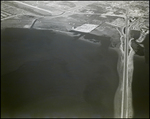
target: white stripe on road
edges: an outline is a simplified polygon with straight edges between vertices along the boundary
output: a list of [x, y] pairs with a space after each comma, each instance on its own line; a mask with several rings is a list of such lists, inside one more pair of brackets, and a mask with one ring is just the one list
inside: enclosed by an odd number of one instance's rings
[[4, 17], [8, 16], [8, 15], [1, 13], [1, 16]]
[[47, 12], [52, 14], [52, 12], [48, 10], [47, 10], [37, 7], [31, 5], [18, 1], [12, 1], [14, 2], [28, 6], [32, 8], [33, 8]]
[[1, 14], [4, 14], [8, 16], [9, 15], [13, 15], [9, 13], [4, 11], [1, 11]]
[[17, 16], [19, 15], [12, 15], [14, 16], [9, 16], [9, 17], [1, 19], [1, 21], [6, 20]]

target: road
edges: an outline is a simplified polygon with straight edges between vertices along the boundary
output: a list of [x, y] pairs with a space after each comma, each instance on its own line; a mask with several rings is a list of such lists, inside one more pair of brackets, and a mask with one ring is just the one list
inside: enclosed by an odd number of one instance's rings
[[47, 12], [51, 14], [52, 14], [52, 12], [48, 10], [37, 7], [31, 5], [18, 1], [12, 1], [14, 2], [25, 5], [26, 6], [30, 7], [34, 9], [37, 9], [42, 11]]
[[1, 21], [11, 18], [13, 18], [15, 14], [11, 13], [6, 9], [10, 8], [12, 7], [5, 4], [2, 2], [1, 5], [2, 6], [1, 11]]

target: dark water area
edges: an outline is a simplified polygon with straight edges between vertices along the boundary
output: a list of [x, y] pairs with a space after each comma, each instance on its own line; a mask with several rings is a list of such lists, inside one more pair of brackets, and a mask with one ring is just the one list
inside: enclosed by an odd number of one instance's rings
[[139, 43], [141, 44], [145, 47], [141, 47], [136, 41], [140, 36], [140, 31], [134, 30], [132, 30], [130, 34], [132, 36], [129, 36], [135, 39], [132, 44], [132, 47], [135, 52], [134, 59], [134, 65], [133, 80], [132, 87], [133, 95], [133, 99], [134, 117], [137, 118], [149, 118], [149, 34], [147, 34], [143, 42]]
[[147, 63], [145, 63], [145, 59], [144, 57], [135, 55], [134, 58], [134, 66], [133, 81], [132, 85], [133, 95], [133, 101], [134, 113], [134, 117], [137, 118], [149, 118], [149, 64]]
[[22, 117], [23, 115], [27, 115], [37, 117], [45, 117], [43, 116], [57, 117], [113, 117], [114, 110], [113, 109], [114, 96], [118, 85], [117, 62], [118, 56], [116, 51], [104, 46], [108, 44], [103, 43], [103, 48], [100, 44], [94, 44], [84, 41], [76, 39], [75, 41], [73, 37], [64, 34], [51, 31], [28, 29], [6, 29], [2, 32], [1, 49], [1, 58], [2, 56], [1, 65], [1, 75], [1, 89], [2, 117], [8, 116], [15, 117]]
[[[47, 116], [54, 117], [113, 117], [114, 111], [114, 97], [118, 84], [119, 79], [118, 78], [117, 67], [118, 55], [116, 50], [109, 48], [109, 43], [102, 40], [101, 44], [94, 44], [84, 41], [78, 39], [74, 40], [73, 36], [57, 32], [44, 30], [26, 29], [18, 29], [10, 28], [2, 31], [1, 35], [1, 109], [2, 117], [25, 117], [29, 116], [38, 117], [43, 117]], [[135, 113], [135, 117], [148, 117], [149, 93], [148, 89], [149, 87], [149, 66], [145, 62], [145, 57], [135, 56], [134, 61], [135, 70], [133, 76], [133, 104]]]
[[[131, 30], [130, 33], [130, 37], [135, 39], [132, 41], [132, 45], [131, 45], [136, 54], [136, 55], [140, 56], [144, 56], [145, 58], [145, 62], [148, 63], [149, 63], [149, 34], [147, 34], [144, 40], [145, 41], [143, 41], [140, 43], [139, 44], [136, 40], [140, 37], [141, 32], [140, 34], [140, 31], [135, 30]], [[140, 46], [140, 44], [145, 46], [144, 47]]]

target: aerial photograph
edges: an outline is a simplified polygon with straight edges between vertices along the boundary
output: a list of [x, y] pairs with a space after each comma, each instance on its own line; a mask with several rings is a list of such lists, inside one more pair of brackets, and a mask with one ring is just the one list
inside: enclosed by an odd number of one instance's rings
[[149, 1], [64, 1], [8, 1], [2, 0], [1, 3], [1, 118], [149, 118]]

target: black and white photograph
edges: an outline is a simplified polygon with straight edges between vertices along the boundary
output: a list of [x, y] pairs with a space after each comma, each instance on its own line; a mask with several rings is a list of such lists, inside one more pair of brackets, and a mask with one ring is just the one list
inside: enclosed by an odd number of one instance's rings
[[149, 118], [149, 1], [64, 1], [8, 1], [2, 0], [1, 3], [1, 118]]

